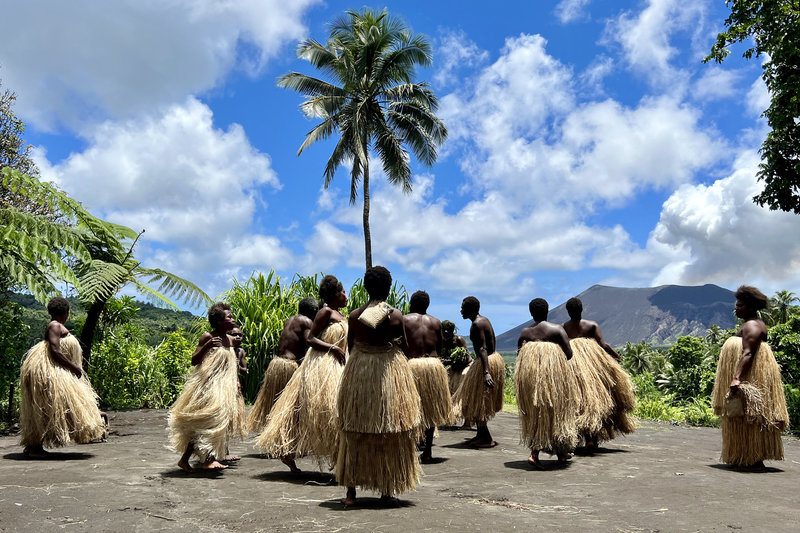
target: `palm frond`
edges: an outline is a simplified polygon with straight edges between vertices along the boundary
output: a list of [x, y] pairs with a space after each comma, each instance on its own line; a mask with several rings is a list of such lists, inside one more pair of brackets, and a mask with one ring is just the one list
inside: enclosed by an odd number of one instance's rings
[[193, 283], [172, 273], [164, 271], [160, 269], [151, 269], [139, 267], [134, 271], [134, 275], [137, 280], [141, 282], [143, 277], [148, 279], [144, 282], [146, 285], [159, 284], [155, 290], [168, 297], [176, 299], [183, 302], [192, 307], [207, 306], [213, 303], [210, 297], [201, 289]]
[[79, 266], [77, 289], [82, 302], [88, 305], [97, 302], [106, 300], [118, 292], [121, 287], [132, 279], [131, 271], [133, 265], [108, 262], [98, 259], [94, 259]]

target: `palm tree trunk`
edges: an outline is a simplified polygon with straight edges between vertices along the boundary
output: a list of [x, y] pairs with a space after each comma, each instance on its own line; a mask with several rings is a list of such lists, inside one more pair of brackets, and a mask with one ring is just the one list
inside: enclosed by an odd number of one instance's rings
[[[364, 193], [363, 222], [365, 246], [366, 269], [370, 269], [372, 265], [371, 236], [369, 222], [370, 203], [369, 182], [369, 162], [367, 156], [364, 164], [363, 181]], [[366, 145], [364, 148], [364, 152], [366, 155]]]
[[92, 346], [97, 326], [102, 312], [107, 301], [105, 299], [94, 302], [87, 311], [87, 316], [79, 338], [83, 351], [83, 365], [84, 369], [88, 369], [88, 364], [91, 357]]

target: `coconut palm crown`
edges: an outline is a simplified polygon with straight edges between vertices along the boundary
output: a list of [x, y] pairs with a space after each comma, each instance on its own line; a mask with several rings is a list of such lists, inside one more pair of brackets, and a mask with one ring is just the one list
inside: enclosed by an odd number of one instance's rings
[[332, 80], [328, 81], [292, 71], [278, 79], [278, 86], [295, 90], [306, 96], [300, 110], [307, 116], [323, 120], [308, 133], [297, 155], [311, 145], [336, 133], [339, 139], [327, 163], [324, 173], [324, 187], [328, 187], [341, 163], [352, 162], [350, 201], [355, 204], [359, 185], [363, 181], [363, 221], [367, 269], [372, 266], [371, 237], [369, 226], [369, 152], [374, 152], [379, 157], [388, 180], [408, 194], [412, 188], [412, 177], [406, 145], [423, 164], [431, 166], [437, 159], [437, 148], [447, 137], [446, 126], [435, 116], [438, 100], [426, 82], [413, 83], [415, 67], [431, 65], [431, 46], [423, 35], [413, 35], [404, 23], [383, 11], [364, 10], [360, 12], [349, 11], [331, 24], [329, 40], [324, 44], [312, 39], [305, 40], [298, 47], [298, 57], [306, 60]]

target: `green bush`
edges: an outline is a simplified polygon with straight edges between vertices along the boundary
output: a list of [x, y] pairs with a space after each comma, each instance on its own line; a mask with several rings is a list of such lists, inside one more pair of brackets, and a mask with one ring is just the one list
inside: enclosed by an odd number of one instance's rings
[[23, 311], [20, 305], [6, 301], [0, 301], [0, 409], [2, 409], [0, 426], [4, 429], [10, 427], [18, 417], [18, 379], [22, 358], [29, 346], [28, 336], [29, 328], [23, 321]]
[[799, 388], [784, 384], [784, 390], [789, 416], [789, 431], [795, 435], [800, 437], [800, 388]]
[[785, 323], [774, 326], [769, 329], [768, 338], [768, 342], [774, 353], [776, 359], [781, 369], [782, 376], [785, 383], [796, 384], [800, 384], [800, 317], [794, 315]]
[[173, 402], [182, 388], [190, 363], [191, 354], [194, 348], [193, 344], [178, 333], [170, 335], [167, 341], [155, 349], [148, 346], [142, 338], [141, 331], [129, 324], [125, 324], [114, 329], [95, 347], [89, 369], [89, 376], [95, 389], [100, 397], [101, 407], [111, 409], [134, 408], [166, 408]]

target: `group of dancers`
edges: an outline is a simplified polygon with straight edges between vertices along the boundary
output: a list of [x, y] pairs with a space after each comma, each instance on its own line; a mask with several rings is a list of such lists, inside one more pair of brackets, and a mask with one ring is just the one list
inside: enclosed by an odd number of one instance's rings
[[[308, 297], [299, 303], [298, 313], [287, 321], [253, 407], [247, 415], [238, 376], [246, 366], [240, 338], [229, 305], [216, 302], [207, 313], [212, 331], [202, 335], [192, 356], [193, 368], [180, 395], [169, 410], [168, 429], [171, 448], [182, 454], [178, 465], [190, 473], [193, 454], [204, 469], [219, 470], [239, 457], [228, 455], [229, 438], [257, 432], [256, 447], [298, 472], [295, 458], [310, 456], [334, 471], [338, 484], [346, 487], [345, 505], [356, 504], [356, 488], [378, 491], [383, 499], [414, 489], [420, 480], [421, 465], [432, 461], [432, 442], [437, 428], [462, 418], [465, 426], [477, 425], [477, 433], [466, 445], [484, 449], [496, 446], [487, 424], [503, 406], [505, 362], [497, 350], [491, 321], [480, 314], [480, 302], [473, 296], [463, 299], [460, 315], [471, 322], [470, 336], [476, 359], [470, 363], [465, 339], [455, 334], [455, 324], [428, 315], [429, 296], [421, 290], [412, 295], [406, 316], [386, 303], [393, 279], [385, 267], [368, 268], [363, 279], [370, 302], [343, 316], [348, 299], [341, 283], [332, 275], [324, 276], [319, 288], [320, 304]], [[582, 302], [574, 297], [566, 303], [570, 320], [562, 325], [548, 322], [548, 302], [538, 297], [528, 304], [534, 323], [520, 332], [515, 378], [522, 442], [532, 451], [528, 460], [533, 469], [542, 469], [540, 450], [556, 456], [559, 462], [569, 461], [578, 446], [590, 451], [601, 442], [634, 431], [635, 394], [630, 378], [619, 364], [619, 355], [605, 341], [597, 323], [582, 318]], [[722, 420], [723, 461], [745, 470], [763, 469], [763, 459], [783, 460], [781, 433], [789, 423], [778, 367], [766, 340], [766, 328], [756, 313], [766, 305], [766, 297], [755, 288], [742, 286], [736, 293], [736, 314], [745, 321], [739, 333], [727, 341], [721, 353], [713, 395], [713, 407]], [[27, 353], [21, 369], [21, 443], [27, 456], [37, 457], [48, 454], [43, 448], [101, 440], [108, 426], [97, 406], [98, 398], [81, 368], [81, 347], [64, 325], [70, 306], [64, 298], [54, 298], [47, 306], [52, 318], [44, 339]]]

